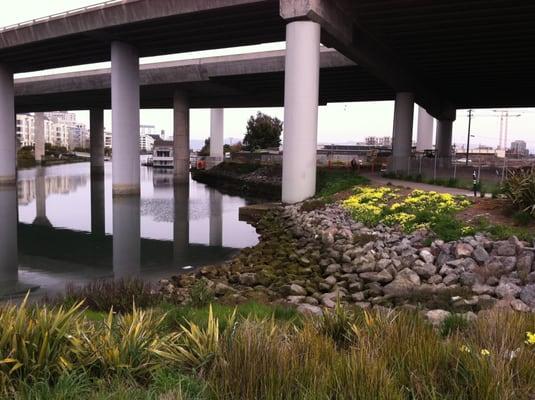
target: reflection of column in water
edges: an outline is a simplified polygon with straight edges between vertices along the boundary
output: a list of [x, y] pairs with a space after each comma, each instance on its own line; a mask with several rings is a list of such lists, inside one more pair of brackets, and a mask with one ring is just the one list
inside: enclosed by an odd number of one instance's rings
[[125, 278], [134, 277], [139, 274], [140, 270], [140, 200], [139, 196], [113, 196], [113, 269], [115, 278]]
[[105, 197], [104, 180], [103, 176], [99, 176], [96, 174], [91, 176], [91, 231], [93, 235], [98, 236], [105, 236]]
[[180, 259], [185, 257], [189, 244], [189, 182], [185, 183], [177, 183], [174, 186], [174, 212], [173, 235], [173, 257], [175, 265], [180, 264]]
[[18, 258], [17, 235], [18, 212], [17, 207], [17, 191], [15, 185], [3, 186], [0, 185], [0, 283], [15, 282], [18, 280]]
[[223, 227], [222, 216], [222, 194], [215, 190], [211, 189], [209, 193], [210, 209], [210, 220], [209, 243], [210, 246], [222, 246], [222, 231]]
[[46, 183], [45, 172], [44, 168], [39, 168], [36, 170], [35, 185], [36, 207], [36, 217], [33, 224], [37, 225], [48, 226], [52, 226], [46, 215]]

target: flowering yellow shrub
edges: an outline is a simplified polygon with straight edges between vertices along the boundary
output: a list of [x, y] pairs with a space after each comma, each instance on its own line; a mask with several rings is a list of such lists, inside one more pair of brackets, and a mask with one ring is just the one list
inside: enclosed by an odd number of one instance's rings
[[[432, 228], [445, 218], [453, 221], [452, 215], [468, 206], [470, 202], [463, 197], [429, 191], [414, 190], [403, 199], [395, 190], [385, 187], [374, 188], [370, 187], [359, 188], [357, 193], [343, 202], [343, 206], [351, 212], [354, 219], [369, 225], [374, 225], [380, 223], [391, 226], [399, 226], [404, 230], [409, 232], [422, 227], [428, 227]], [[462, 234], [469, 233], [469, 229], [461, 225], [458, 230]]]

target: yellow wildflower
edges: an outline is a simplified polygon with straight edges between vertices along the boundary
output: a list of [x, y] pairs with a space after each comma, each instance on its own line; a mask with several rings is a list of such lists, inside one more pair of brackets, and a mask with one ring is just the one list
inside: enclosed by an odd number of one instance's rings
[[481, 353], [482, 356], [488, 356], [490, 355], [490, 351], [487, 349], [481, 349], [480, 353]]
[[531, 332], [527, 331], [529, 332], [526, 332], [527, 339], [526, 339], [525, 343], [529, 345], [535, 345], [535, 333]]

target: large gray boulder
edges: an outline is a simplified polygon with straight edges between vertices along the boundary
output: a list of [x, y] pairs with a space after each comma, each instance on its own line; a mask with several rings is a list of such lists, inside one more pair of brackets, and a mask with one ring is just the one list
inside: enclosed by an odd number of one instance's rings
[[385, 286], [383, 290], [386, 295], [401, 295], [406, 294], [412, 291], [416, 287], [420, 286], [421, 282], [420, 277], [413, 271], [408, 268], [405, 268], [398, 273], [394, 280]]

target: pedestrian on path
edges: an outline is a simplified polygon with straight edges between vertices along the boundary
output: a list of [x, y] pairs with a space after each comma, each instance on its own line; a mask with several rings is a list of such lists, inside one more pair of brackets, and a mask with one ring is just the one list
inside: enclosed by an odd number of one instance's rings
[[478, 181], [478, 179], [477, 172], [474, 170], [472, 178], [473, 178], [473, 187], [474, 197], [477, 197]]

